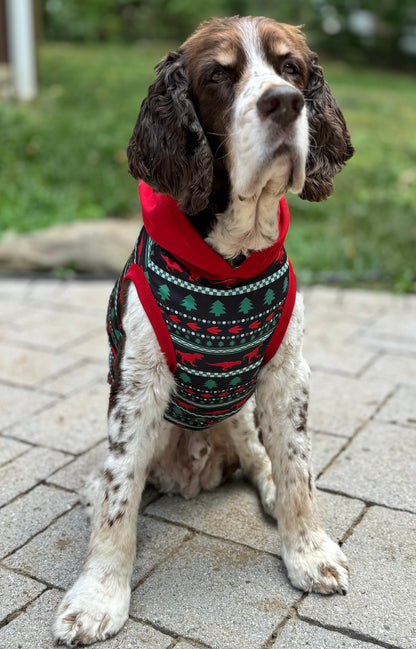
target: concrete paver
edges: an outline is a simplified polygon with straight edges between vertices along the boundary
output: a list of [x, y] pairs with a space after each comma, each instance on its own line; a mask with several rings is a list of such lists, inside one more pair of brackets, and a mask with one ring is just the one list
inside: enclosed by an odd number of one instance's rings
[[58, 468], [63, 466], [70, 460], [70, 456], [64, 454], [53, 450], [40, 447], [32, 447], [28, 452], [2, 467], [0, 471], [0, 506], [5, 504], [17, 496], [33, 488], [45, 479]]
[[[25, 572], [29, 572], [37, 579], [61, 588], [68, 588], [73, 582], [76, 575], [80, 572], [87, 554], [89, 537], [89, 526], [87, 517], [82, 508], [78, 507], [61, 517], [47, 529], [30, 540], [26, 545], [4, 560], [4, 566]], [[133, 585], [137, 584], [155, 565], [167, 556], [189, 536], [190, 532], [184, 529], [139, 516], [137, 553], [132, 580]], [[50, 550], [45, 553], [45, 547]], [[52, 555], [55, 560], [51, 560]]]
[[[217, 539], [197, 537], [180, 547], [178, 552], [162, 564], [134, 591], [131, 607], [132, 615], [141, 619], [146, 619], [163, 628], [173, 630], [190, 639], [203, 642], [216, 649], [261, 649], [275, 628], [288, 613], [290, 607], [302, 594], [290, 586], [281, 563], [275, 557], [257, 552], [250, 548], [225, 543]], [[176, 605], [180, 598], [180, 606]]]
[[372, 417], [391, 392], [391, 385], [386, 381], [379, 380], [365, 381], [359, 381], [353, 378], [319, 370], [313, 372], [311, 379], [311, 392], [309, 426], [315, 430], [348, 437], [352, 437], [362, 425]]
[[29, 578], [18, 574], [14, 572], [7, 570], [0, 566], [0, 623], [5, 619], [38, 595], [47, 587]]
[[96, 385], [85, 391], [71, 395], [66, 400], [57, 400], [52, 407], [44, 410], [33, 416], [28, 420], [13, 426], [9, 434], [22, 440], [74, 454], [80, 453], [90, 448], [98, 442], [106, 437], [106, 417], [108, 397], [108, 389], [106, 385]]
[[351, 573], [351, 585], [348, 595], [335, 602], [331, 598], [327, 598], [311, 595], [302, 602], [298, 610], [301, 617], [317, 621], [322, 624], [353, 631], [373, 640], [383, 642], [402, 649], [414, 649], [416, 645], [415, 611], [413, 594], [416, 588], [416, 533], [415, 516], [404, 512], [393, 511], [386, 508], [373, 507], [367, 513], [347, 541], [343, 549], [349, 558]]
[[15, 458], [21, 455], [32, 448], [31, 446], [20, 441], [4, 437], [0, 437], [0, 465], [6, 464]]
[[276, 642], [272, 645], [272, 649], [374, 649], [374, 645], [361, 640], [354, 639], [345, 635], [297, 620], [291, 620], [283, 629]]
[[[186, 526], [216, 537], [234, 541], [253, 548], [281, 556], [281, 544], [274, 520], [263, 512], [256, 492], [252, 486], [236, 481], [225, 485], [213, 492], [204, 492], [192, 501], [185, 501], [181, 496], [166, 496], [147, 507], [145, 512]], [[318, 495], [321, 517], [327, 530], [335, 539], [341, 539], [350, 526], [363, 509], [363, 502], [319, 491]]]
[[76, 493], [70, 493], [40, 484], [16, 501], [12, 502], [0, 509], [0, 528], [3, 532], [0, 536], [0, 557], [3, 557], [24, 544], [33, 536], [47, 527], [54, 518], [71, 508], [77, 501]]
[[390, 353], [384, 353], [377, 357], [376, 361], [368, 367], [363, 376], [369, 382], [382, 378], [389, 381], [392, 386], [399, 386], [404, 385], [416, 387], [416, 347], [407, 353], [400, 352], [396, 354]]
[[36, 385], [43, 384], [51, 377], [67, 370], [74, 365], [74, 359], [68, 354], [57, 355], [52, 353], [40, 350], [22, 347], [5, 345], [2, 351], [2, 360], [0, 372], [0, 380], [7, 381], [11, 375], [17, 383], [32, 387]]
[[416, 402], [416, 387], [409, 387], [405, 386], [399, 388], [395, 394], [389, 399], [376, 416], [376, 420], [385, 421], [395, 424], [414, 427], [416, 426], [416, 418], [414, 405]]
[[[134, 568], [131, 618], [123, 631], [102, 647], [125, 649], [142, 646], [151, 649], [348, 649], [392, 648], [416, 649], [414, 610], [416, 537], [414, 448], [416, 421], [416, 297], [314, 286], [304, 292], [307, 312], [305, 354], [313, 370], [309, 425], [313, 431], [314, 473], [318, 477], [318, 493], [323, 521], [334, 538], [343, 542], [351, 567], [351, 587], [347, 597], [303, 595], [289, 585], [280, 557], [280, 542], [273, 521], [263, 514], [253, 487], [238, 479], [188, 502], [178, 497], [159, 496], [151, 487], [145, 492], [138, 524], [138, 555]], [[53, 649], [50, 627], [57, 604], [85, 560], [89, 534], [88, 520], [76, 493], [89, 473], [100, 467], [106, 450], [107, 348], [105, 325], [106, 300], [114, 282], [0, 278], [0, 336], [4, 352], [0, 361], [0, 648], [5, 649]], [[12, 311], [15, 317], [13, 329], [4, 315]]]
[[[400, 509], [416, 512], [416, 430], [375, 421], [368, 424], [354, 439], [349, 447], [334, 462], [318, 481], [318, 486], [341, 492], [373, 502]], [[396, 470], [399, 465], [401, 469], [400, 473]]]
[[[44, 407], [53, 403], [56, 399], [50, 394], [44, 393], [43, 391], [26, 388], [22, 386], [15, 386], [6, 383], [1, 384], [0, 399], [1, 425], [2, 432], [5, 432], [8, 427], [15, 423], [23, 421], [31, 416], [35, 412], [41, 411]], [[9, 374], [9, 380], [13, 377]]]

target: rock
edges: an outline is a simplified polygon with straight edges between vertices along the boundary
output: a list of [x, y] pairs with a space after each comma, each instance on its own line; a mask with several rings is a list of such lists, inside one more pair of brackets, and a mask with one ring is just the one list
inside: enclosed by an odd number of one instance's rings
[[10, 236], [0, 242], [0, 271], [15, 272], [44, 272], [72, 270], [77, 273], [100, 276], [119, 275], [131, 252], [141, 226], [141, 219], [126, 219], [107, 218], [101, 220], [79, 221], [61, 225], [57, 225], [47, 229], [27, 234]]

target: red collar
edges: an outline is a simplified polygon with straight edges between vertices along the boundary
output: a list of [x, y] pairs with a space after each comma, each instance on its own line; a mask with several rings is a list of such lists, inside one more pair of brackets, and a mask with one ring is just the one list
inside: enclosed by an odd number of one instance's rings
[[284, 196], [280, 200], [278, 206], [279, 235], [275, 243], [266, 249], [252, 252], [237, 268], [233, 268], [225, 259], [209, 246], [194, 228], [186, 216], [179, 208], [175, 199], [168, 195], [155, 193], [152, 188], [140, 180], [139, 189], [144, 225], [150, 237], [157, 243], [168, 251], [190, 269], [202, 276], [212, 280], [224, 281], [229, 280], [251, 279], [265, 271], [278, 257], [283, 246], [289, 226], [289, 210]]

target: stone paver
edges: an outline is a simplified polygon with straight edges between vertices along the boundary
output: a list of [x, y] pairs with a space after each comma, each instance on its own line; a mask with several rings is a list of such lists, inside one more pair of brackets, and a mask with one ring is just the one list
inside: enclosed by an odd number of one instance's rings
[[399, 352], [416, 352], [416, 344], [415, 313], [413, 309], [403, 309], [398, 311], [390, 310], [379, 318], [373, 326], [362, 328], [358, 334], [357, 339], [360, 344], [368, 348]]
[[88, 390], [91, 385], [98, 384], [102, 384], [106, 375], [107, 365], [82, 360], [80, 361], [76, 360], [73, 366], [70, 370], [48, 378], [45, 382], [45, 389], [55, 392], [61, 395], [69, 395], [73, 393]]
[[[131, 617], [122, 633], [102, 646], [111, 649], [304, 649], [369, 649], [374, 647], [416, 649], [414, 610], [416, 538], [415, 492], [416, 386], [416, 297], [320, 287], [305, 290], [306, 320], [305, 354], [313, 370], [309, 423], [313, 433], [313, 466], [323, 522], [334, 539], [341, 541], [351, 564], [351, 586], [347, 597], [304, 596], [289, 585], [280, 557], [281, 547], [274, 520], [264, 515], [253, 487], [238, 477], [213, 492], [205, 493], [188, 502], [179, 497], [159, 496], [153, 488], [145, 489], [138, 524], [137, 558], [134, 566]], [[4, 352], [0, 361], [0, 649], [54, 649], [50, 628], [57, 604], [85, 561], [90, 527], [77, 495], [88, 475], [101, 467], [106, 450], [107, 373], [106, 302], [114, 282], [0, 278], [0, 338]], [[4, 315], [12, 311], [15, 317], [13, 329]]]
[[70, 460], [70, 456], [64, 454], [59, 452], [39, 447], [32, 448], [28, 452], [16, 458], [14, 461], [7, 464], [0, 469], [0, 506], [5, 504], [10, 500], [36, 486], [37, 484], [45, 479], [58, 468], [64, 465]]
[[[45, 394], [37, 390], [28, 389], [21, 386], [13, 386], [0, 383], [0, 410], [1, 414], [0, 427], [0, 432], [6, 431], [8, 427], [17, 422], [22, 421], [30, 417], [32, 413], [40, 411], [46, 406], [52, 404], [56, 399], [49, 394]], [[24, 409], [21, 405], [24, 404]]]
[[[281, 545], [275, 521], [263, 513], [256, 492], [250, 485], [236, 481], [226, 484], [213, 492], [201, 492], [197, 498], [187, 502], [181, 496], [166, 496], [147, 507], [145, 512], [189, 527], [213, 536], [233, 541], [263, 551], [281, 555]], [[363, 508], [363, 502], [331, 494], [318, 492], [321, 516], [327, 530], [334, 538], [341, 539]]]
[[375, 649], [375, 645], [361, 640], [354, 639], [337, 632], [332, 631], [297, 620], [293, 620], [285, 625], [276, 642], [272, 645], [272, 649]]
[[[3, 563], [8, 567], [29, 573], [40, 580], [61, 588], [68, 588], [81, 569], [87, 553], [89, 536], [89, 526], [87, 517], [84, 511], [79, 507], [61, 517], [46, 530], [36, 536], [23, 547], [12, 555], [5, 559]], [[137, 552], [132, 581], [135, 586], [152, 568], [165, 558], [191, 534], [187, 530], [139, 516], [138, 527], [138, 537]]]
[[104, 384], [91, 387], [83, 392], [71, 395], [65, 400], [59, 400], [51, 407], [41, 412], [20, 424], [16, 424], [9, 433], [20, 439], [70, 453], [80, 453], [90, 448], [107, 436], [107, 426], [108, 386]]
[[[374, 421], [364, 428], [355, 438], [350, 445], [335, 461], [319, 480], [319, 486], [346, 493], [352, 496], [361, 497], [366, 500], [396, 508], [405, 509], [416, 512], [416, 430]], [[396, 469], [400, 465], [400, 472]]]
[[16, 319], [16, 327], [12, 334], [11, 330], [4, 336], [8, 340], [12, 340], [52, 351], [56, 351], [64, 346], [69, 349], [82, 338], [96, 332], [98, 322], [96, 318], [91, 315], [73, 312], [61, 311], [53, 307], [38, 308], [34, 314], [33, 304], [29, 312]]
[[0, 536], [0, 558], [27, 542], [30, 538], [48, 526], [57, 516], [71, 508], [75, 504], [77, 499], [76, 495], [43, 485], [39, 485], [17, 500], [0, 509], [0, 528], [2, 532]]
[[13, 381], [28, 386], [44, 385], [47, 380], [74, 366], [74, 360], [72, 356], [68, 354], [57, 355], [49, 352], [20, 346], [15, 346], [8, 344], [2, 351], [0, 370], [0, 380], [6, 381], [13, 377]]
[[376, 417], [377, 420], [385, 421], [400, 425], [416, 427], [416, 421], [415, 405], [416, 401], [416, 387], [409, 387], [405, 386], [398, 389], [397, 391], [380, 410]]
[[311, 386], [311, 395], [309, 424], [311, 428], [324, 432], [350, 437], [375, 414], [376, 410], [382, 405], [391, 391], [391, 387], [387, 381], [376, 379], [369, 381], [358, 381], [351, 377], [346, 377], [332, 374], [321, 371], [316, 371], [312, 373]]
[[314, 478], [315, 477], [320, 474], [342, 448], [348, 440], [348, 438], [337, 435], [330, 435], [315, 431], [311, 434], [312, 444], [312, 466]]
[[381, 377], [390, 381], [393, 386], [401, 386], [405, 385], [409, 386], [416, 387], [416, 349], [410, 354], [395, 354], [387, 353], [379, 356], [373, 364], [369, 366], [363, 376], [363, 378], [370, 382], [374, 380], [379, 380]]
[[45, 588], [45, 586], [29, 578], [3, 568], [0, 565], [0, 624], [8, 615], [12, 615], [15, 611], [24, 606], [41, 593]]
[[21, 442], [17, 440], [12, 439], [5, 437], [0, 437], [0, 466], [6, 464], [17, 457], [21, 455], [32, 448], [30, 445]]
[[54, 473], [47, 481], [51, 483], [74, 491], [79, 491], [91, 474], [96, 474], [96, 472], [101, 470], [106, 452], [107, 448], [107, 440], [104, 440], [91, 449], [78, 456], [75, 460], [68, 464], [63, 468]]
[[416, 533], [415, 516], [404, 512], [399, 512], [377, 507], [373, 507], [369, 510], [348, 540], [343, 548], [349, 559], [351, 572], [351, 581], [350, 590], [347, 596], [338, 598], [336, 602], [331, 598], [310, 595], [299, 605], [299, 615], [326, 625], [354, 631], [374, 640], [390, 644], [401, 649], [414, 649], [416, 645], [416, 634], [414, 598], [413, 594], [416, 588]]
[[356, 375], [363, 371], [376, 356], [377, 352], [373, 350], [362, 349], [351, 343], [346, 343], [338, 339], [334, 339], [330, 328], [326, 336], [322, 334], [312, 337], [306, 338], [304, 348], [304, 354], [312, 370], [318, 369], [322, 370], [337, 371], [343, 374], [350, 375]]
[[153, 623], [164, 628], [176, 631], [190, 639], [207, 643], [215, 649], [260, 649], [278, 624], [288, 613], [289, 607], [300, 597], [300, 593], [289, 585], [281, 562], [269, 555], [259, 553], [249, 548], [224, 543], [216, 539], [198, 537], [182, 546], [174, 556], [159, 567], [134, 591], [131, 608], [133, 616], [148, 619]]
[[[15, 619], [6, 626], [0, 629], [0, 645], [2, 649], [52, 649], [56, 648], [52, 637], [50, 625], [45, 624], [45, 620], [51, 620], [62, 597], [62, 592], [55, 590], [49, 590], [44, 593], [32, 604]], [[119, 634], [105, 643], [105, 649], [169, 649], [172, 644], [172, 637], [161, 633], [149, 626], [130, 620]]]

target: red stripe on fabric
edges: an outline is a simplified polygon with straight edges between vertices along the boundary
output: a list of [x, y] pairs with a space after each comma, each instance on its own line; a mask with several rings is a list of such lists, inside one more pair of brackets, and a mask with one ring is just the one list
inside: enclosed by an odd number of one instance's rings
[[190, 270], [208, 279], [219, 281], [235, 281], [254, 278], [266, 270], [279, 256], [289, 227], [290, 215], [285, 197], [281, 198], [278, 204], [277, 215], [279, 226], [278, 238], [272, 246], [260, 251], [254, 251], [236, 269], [212, 248], [207, 243], [198, 233], [178, 206], [177, 201], [168, 195], [156, 193], [152, 188], [140, 180], [139, 191], [142, 208], [143, 223], [150, 237], [158, 244], [167, 250]]
[[170, 370], [175, 373], [177, 365], [176, 357], [173, 344], [166, 324], [148, 283], [146, 276], [141, 267], [136, 264], [132, 264], [129, 269], [125, 277], [124, 281], [131, 280], [135, 285], [138, 296], [145, 311], [152, 325], [162, 351], [166, 358]]
[[296, 280], [290, 260], [289, 261], [289, 285], [285, 303], [282, 314], [271, 339], [265, 353], [263, 361], [263, 365], [270, 361], [278, 350], [286, 332], [294, 307], [296, 296]]

